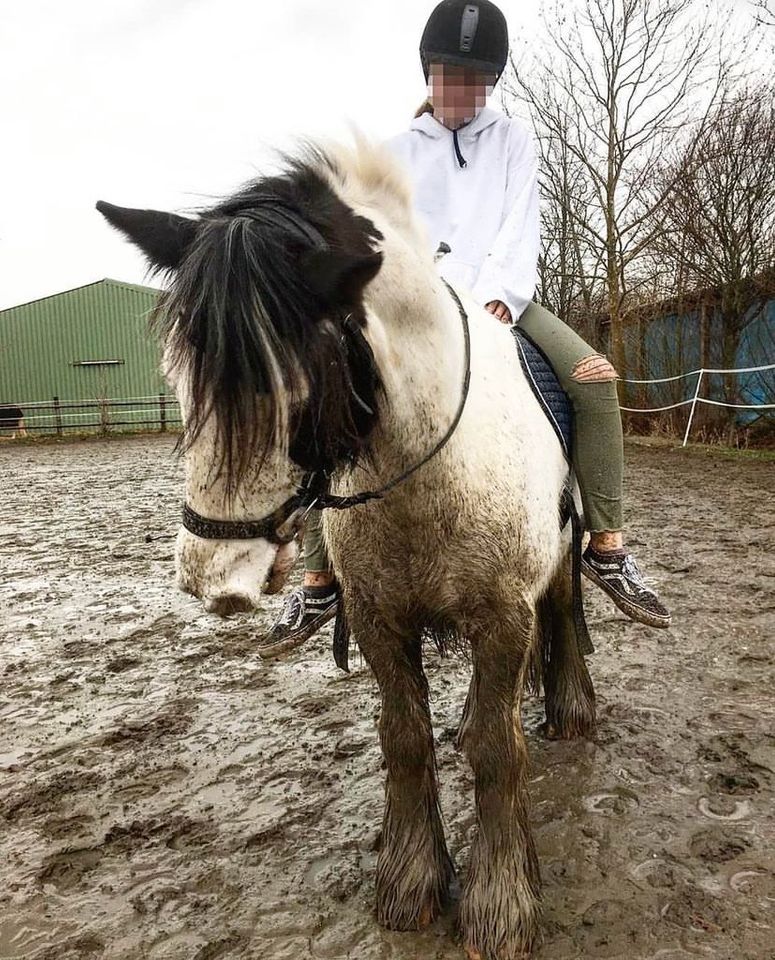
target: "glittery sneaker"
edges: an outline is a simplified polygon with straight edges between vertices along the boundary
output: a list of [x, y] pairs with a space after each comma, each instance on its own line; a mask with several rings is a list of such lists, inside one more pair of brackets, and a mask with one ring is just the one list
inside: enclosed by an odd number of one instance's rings
[[672, 616], [659, 599], [656, 593], [646, 585], [633, 556], [625, 551], [600, 553], [592, 549], [591, 545], [585, 549], [582, 559], [582, 571], [586, 577], [600, 587], [629, 618], [650, 626], [662, 628], [670, 627]]
[[271, 659], [284, 655], [302, 644], [336, 615], [339, 597], [338, 588], [334, 585], [329, 587], [300, 587], [290, 593], [278, 618], [267, 633], [258, 642], [258, 654], [263, 659]]

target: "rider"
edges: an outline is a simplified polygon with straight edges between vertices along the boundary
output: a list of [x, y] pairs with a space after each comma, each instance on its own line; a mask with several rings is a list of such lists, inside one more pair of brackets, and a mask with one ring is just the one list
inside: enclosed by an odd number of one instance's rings
[[[508, 31], [503, 13], [490, 0], [443, 0], [433, 11], [422, 35], [420, 54], [429, 94], [408, 130], [386, 144], [405, 165], [412, 181], [416, 211], [425, 223], [434, 251], [442, 241], [452, 250], [439, 262], [440, 273], [452, 284], [467, 288], [500, 323], [517, 323], [547, 357], [572, 404], [574, 414], [573, 465], [580, 489], [590, 541], [583, 555], [582, 569], [630, 618], [655, 627], [668, 627], [672, 618], [653, 590], [645, 585], [634, 559], [624, 545], [622, 528], [623, 441], [614, 367], [566, 325], [533, 300], [539, 251], [538, 167], [531, 136], [524, 124], [484, 105], [508, 59]], [[335, 615], [339, 595], [322, 538], [320, 513], [311, 515], [304, 537], [305, 574], [303, 587], [291, 593], [280, 616], [258, 647], [262, 657], [277, 656], [299, 645]]]

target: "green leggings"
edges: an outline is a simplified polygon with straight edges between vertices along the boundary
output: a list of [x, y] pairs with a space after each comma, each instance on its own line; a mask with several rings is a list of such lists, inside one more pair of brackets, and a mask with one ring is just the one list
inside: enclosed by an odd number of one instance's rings
[[[567, 325], [538, 304], [531, 303], [519, 319], [518, 324], [548, 358], [561, 385], [570, 398], [573, 410], [573, 465], [581, 492], [586, 528], [592, 532], [617, 531], [622, 530], [623, 438], [617, 391], [613, 370], [602, 357]], [[305, 565], [308, 572], [327, 572], [330, 568], [322, 536], [322, 520], [320, 512], [314, 511], [308, 519], [304, 541]]]

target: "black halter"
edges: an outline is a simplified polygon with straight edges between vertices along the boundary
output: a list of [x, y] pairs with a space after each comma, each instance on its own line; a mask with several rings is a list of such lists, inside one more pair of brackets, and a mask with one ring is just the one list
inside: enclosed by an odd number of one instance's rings
[[470, 332], [467, 314], [455, 290], [444, 280], [445, 285], [457, 306], [463, 329], [465, 356], [464, 375], [460, 401], [455, 415], [448, 429], [427, 455], [408, 469], [377, 490], [361, 492], [352, 496], [340, 497], [327, 492], [329, 477], [321, 472], [307, 473], [296, 493], [269, 515], [257, 521], [214, 520], [203, 517], [186, 504], [183, 510], [182, 526], [201, 539], [265, 539], [278, 545], [286, 544], [292, 540], [312, 510], [338, 509], [343, 510], [382, 498], [426, 464], [449, 442], [461, 419], [469, 393], [471, 370]]

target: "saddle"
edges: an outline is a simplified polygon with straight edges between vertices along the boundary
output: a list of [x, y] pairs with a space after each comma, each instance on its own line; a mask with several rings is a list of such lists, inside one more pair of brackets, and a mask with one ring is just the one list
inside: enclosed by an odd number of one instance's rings
[[514, 336], [522, 368], [532, 390], [554, 430], [561, 445], [567, 461], [570, 463], [572, 448], [572, 411], [569, 397], [562, 388], [556, 375], [544, 353], [518, 326], [514, 325], [510, 328]]

